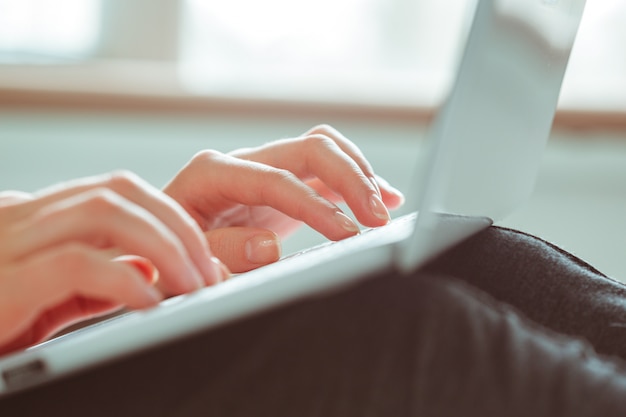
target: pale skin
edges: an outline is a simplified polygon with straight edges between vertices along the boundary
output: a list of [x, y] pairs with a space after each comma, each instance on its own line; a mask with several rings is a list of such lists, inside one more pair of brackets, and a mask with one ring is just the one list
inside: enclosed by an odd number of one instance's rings
[[201, 151], [160, 191], [130, 172], [116, 172], [60, 184], [32, 194], [17, 192], [0, 192], [0, 355], [38, 343], [71, 324], [124, 308], [141, 309], [153, 306], [166, 297], [190, 292], [226, 280], [232, 272], [247, 271], [278, 260], [280, 256], [280, 240], [305, 223], [331, 240], [340, 240], [358, 234], [358, 226], [337, 207], [336, 203], [345, 201], [360, 224], [369, 227], [381, 226], [389, 221], [388, 209], [398, 208], [403, 202], [402, 194], [377, 175], [357, 147], [334, 128], [322, 124], [299, 136], [225, 154], [214, 151]]

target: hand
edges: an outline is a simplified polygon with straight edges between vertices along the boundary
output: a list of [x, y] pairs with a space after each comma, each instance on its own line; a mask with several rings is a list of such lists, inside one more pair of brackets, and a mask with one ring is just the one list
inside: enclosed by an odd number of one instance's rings
[[[345, 200], [359, 221], [366, 226], [380, 226], [389, 220], [387, 209], [402, 205], [403, 196], [375, 174], [358, 149], [334, 129], [322, 125], [300, 137], [276, 142], [257, 148], [240, 150], [227, 155], [212, 151], [200, 152], [164, 189], [181, 204], [131, 174], [123, 172], [73, 181], [32, 195], [21, 193], [0, 193], [0, 354], [37, 343], [68, 324], [122, 308], [141, 308], [154, 305], [165, 295], [180, 294], [224, 279], [229, 271], [211, 252], [222, 258], [237, 271], [249, 270], [279, 258], [278, 238], [287, 236], [304, 221], [331, 239], [342, 239], [358, 232], [358, 228], [334, 203]], [[115, 258], [111, 253], [134, 254]]]
[[387, 208], [394, 209], [404, 202], [402, 194], [376, 175], [366, 159], [355, 145], [330, 126], [319, 126], [298, 137], [277, 141], [256, 148], [242, 149], [226, 154], [213, 151], [204, 151], [197, 154], [165, 188], [165, 192], [181, 204], [204, 230], [213, 252], [234, 272], [242, 272], [277, 260], [280, 255], [279, 239], [287, 236], [304, 222], [330, 239], [339, 240], [358, 233], [358, 226], [337, 207], [336, 203], [345, 201], [360, 223], [369, 227], [384, 225], [390, 220]]
[[[130, 173], [116, 173], [67, 183], [34, 195], [11, 193], [0, 194], [0, 354], [44, 340], [59, 329], [77, 321], [109, 312], [122, 307], [142, 308], [154, 305], [166, 295], [181, 294], [219, 281], [225, 276], [225, 267], [211, 254], [204, 236], [194, 220], [173, 200]], [[135, 255], [112, 259], [111, 250]], [[160, 275], [156, 288], [152, 285], [156, 275]]]

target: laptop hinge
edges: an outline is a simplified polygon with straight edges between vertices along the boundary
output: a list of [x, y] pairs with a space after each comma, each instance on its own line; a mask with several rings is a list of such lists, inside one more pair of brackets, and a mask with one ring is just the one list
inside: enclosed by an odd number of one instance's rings
[[395, 249], [394, 254], [396, 267], [403, 273], [411, 273], [442, 252], [492, 225], [493, 221], [489, 218], [485, 217], [466, 216], [428, 212], [422, 212], [417, 215], [416, 224], [412, 236], [399, 244]]

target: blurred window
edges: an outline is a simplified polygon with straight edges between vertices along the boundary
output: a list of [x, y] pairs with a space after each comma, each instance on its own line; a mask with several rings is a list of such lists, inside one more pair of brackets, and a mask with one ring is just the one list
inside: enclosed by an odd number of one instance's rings
[[306, 2], [289, 0], [231, 0], [227, 2], [214, 2], [199, 0], [184, 0], [183, 28], [180, 56], [185, 80], [196, 90], [221, 93], [228, 91], [244, 94], [250, 91], [267, 96], [283, 96], [291, 91], [310, 98], [324, 98], [329, 93], [349, 99], [369, 94], [398, 98], [402, 96], [424, 93], [424, 79], [431, 79], [426, 84], [439, 88], [448, 75], [440, 68], [450, 68], [468, 17], [468, 8], [473, 4], [473, 0], [441, 0], [436, 2], [408, 0], [319, 0]]
[[[318, 0], [312, 1], [282, 0], [0, 0], [0, 63], [27, 64], [61, 60], [132, 61], [159, 64], [168, 63], [180, 68], [184, 84], [194, 93], [238, 95], [255, 95], [321, 99], [339, 96], [349, 101], [371, 95], [374, 100], [386, 99], [402, 104], [403, 99], [436, 95], [447, 82], [455, 63], [474, 0]], [[584, 18], [568, 72], [563, 94], [584, 105], [595, 106], [612, 100], [624, 103], [626, 99], [626, 55], [622, 52], [626, 41], [626, 0], [588, 0]]]
[[83, 59], [94, 53], [100, 30], [100, 0], [0, 0], [0, 62], [7, 63], [32, 63], [72, 59]]

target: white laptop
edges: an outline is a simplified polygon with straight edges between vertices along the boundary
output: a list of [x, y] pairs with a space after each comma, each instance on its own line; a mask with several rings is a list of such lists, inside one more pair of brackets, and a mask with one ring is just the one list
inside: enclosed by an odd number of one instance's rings
[[57, 338], [29, 349], [0, 358], [0, 397], [49, 382], [131, 354], [233, 321], [302, 298], [352, 285], [376, 273], [398, 271], [411, 272], [442, 251], [483, 229], [510, 213], [528, 198], [532, 190], [545, 142], [549, 134], [566, 66], [583, 11], [585, 0], [483, 0], [478, 2], [456, 78], [447, 100], [432, 126], [429, 150], [421, 153], [420, 168], [406, 202], [415, 213], [392, 221], [389, 225], [367, 231], [355, 237], [318, 248], [241, 275], [227, 282], [168, 300], [149, 310], [129, 313]]

